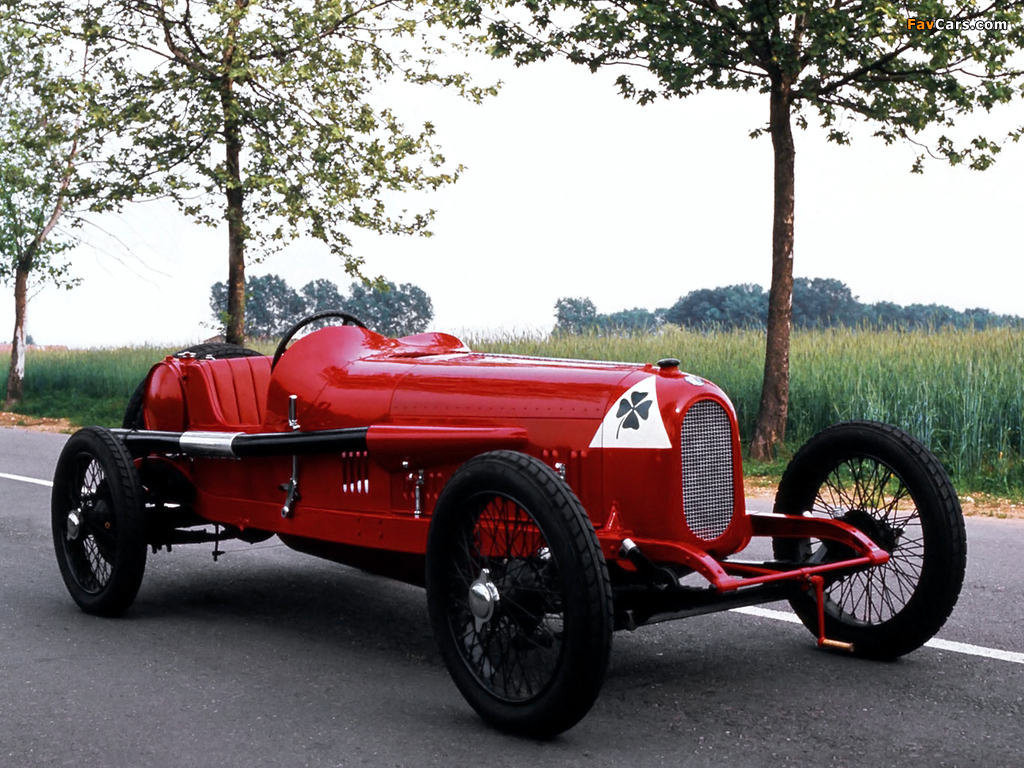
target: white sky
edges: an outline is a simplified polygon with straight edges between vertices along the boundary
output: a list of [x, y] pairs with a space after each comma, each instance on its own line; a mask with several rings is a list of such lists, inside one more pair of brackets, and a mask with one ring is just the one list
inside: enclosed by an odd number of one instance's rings
[[[641, 107], [623, 100], [612, 87], [613, 71], [591, 75], [584, 69], [553, 61], [517, 70], [502, 62], [487, 65], [505, 84], [500, 95], [477, 107], [433, 90], [418, 89], [396, 106], [409, 124], [432, 119], [446, 157], [468, 168], [454, 187], [409, 201], [437, 209], [433, 239], [358, 236], [368, 273], [419, 285], [432, 297], [437, 331], [545, 332], [553, 325], [556, 299], [588, 296], [602, 313], [628, 308], [669, 306], [692, 289], [746, 282], [768, 285], [770, 274], [772, 171], [770, 138], [751, 140], [746, 134], [767, 118], [767, 97], [754, 94], [708, 94]], [[1024, 143], [1008, 146], [994, 167], [982, 173], [931, 162], [922, 176], [908, 172], [916, 152], [908, 145], [885, 146], [861, 129], [852, 147], [827, 146], [820, 129], [797, 132], [795, 275], [842, 279], [862, 301], [931, 302], [1022, 315]], [[165, 204], [146, 204], [99, 221], [112, 238], [95, 230], [73, 256], [74, 272], [85, 281], [71, 292], [46, 287], [30, 303], [27, 329], [37, 343], [78, 347], [152, 343], [185, 344], [214, 334], [208, 302], [210, 284], [227, 278], [226, 232], [193, 225]], [[313, 278], [327, 277], [345, 288], [350, 281], [322, 243], [299, 242], [250, 269], [248, 274], [278, 273], [297, 289]], [[970, 135], [983, 131], [991, 135], [1024, 122], [1020, 101], [1012, 109], [969, 123]], [[6, 341], [14, 320], [10, 288], [0, 298], [0, 340]]]

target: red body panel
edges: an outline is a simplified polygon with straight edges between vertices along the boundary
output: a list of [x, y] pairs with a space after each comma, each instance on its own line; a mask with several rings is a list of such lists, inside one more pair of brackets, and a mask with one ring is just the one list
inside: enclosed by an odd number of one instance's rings
[[[353, 326], [326, 328], [293, 343], [271, 375], [268, 357], [204, 360], [167, 358], [151, 372], [146, 398], [146, 422], [148, 429], [241, 432], [287, 432], [289, 395], [296, 396], [296, 413], [301, 432], [367, 426], [367, 452], [301, 456], [299, 474], [300, 500], [291, 516], [282, 519], [283, 485], [291, 475], [291, 457], [236, 460], [196, 458], [169, 458], [197, 486], [196, 512], [210, 521], [334, 542], [405, 552], [423, 553], [430, 512], [449, 477], [466, 459], [485, 451], [508, 447], [533, 455], [561, 471], [591, 517], [608, 559], [618, 559], [617, 547], [625, 536], [652, 543], [660, 561], [693, 568], [694, 551], [721, 558], [746, 546], [751, 530], [744, 509], [738, 435], [732, 405], [717, 387], [671, 367], [531, 358], [474, 353], [453, 336], [430, 333], [395, 341]], [[688, 527], [683, 496], [681, 425], [690, 406], [705, 399], [717, 403], [728, 417], [725, 460], [730, 462], [732, 510], [721, 531], [699, 537]], [[411, 434], [388, 427], [422, 427]], [[415, 508], [418, 483], [421, 509]]]

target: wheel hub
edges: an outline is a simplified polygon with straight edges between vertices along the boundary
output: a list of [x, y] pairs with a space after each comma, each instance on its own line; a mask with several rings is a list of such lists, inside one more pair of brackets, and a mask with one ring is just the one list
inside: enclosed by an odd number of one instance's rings
[[66, 538], [70, 541], [76, 541], [80, 535], [81, 529], [81, 511], [78, 509], [70, 511], [67, 517], [66, 534]]
[[879, 547], [891, 555], [896, 548], [903, 530], [894, 528], [883, 519], [879, 519], [867, 511], [859, 509], [854, 509], [846, 513], [841, 519], [866, 535]]
[[469, 588], [468, 603], [478, 629], [492, 618], [500, 599], [498, 589], [491, 580], [489, 570], [484, 567], [478, 577]]

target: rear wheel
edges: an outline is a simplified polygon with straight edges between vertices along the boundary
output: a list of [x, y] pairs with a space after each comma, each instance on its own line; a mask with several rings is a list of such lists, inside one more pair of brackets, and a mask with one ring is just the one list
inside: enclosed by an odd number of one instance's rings
[[[209, 342], [191, 346], [175, 353], [175, 357], [190, 355], [199, 358], [224, 359], [231, 358], [263, 356], [260, 352], [234, 344], [217, 342]], [[144, 399], [148, 377], [143, 378], [133, 393], [126, 408], [122, 423], [122, 427], [126, 429], [145, 429], [144, 412]]]
[[[966, 534], [958, 497], [942, 465], [918, 440], [895, 428], [872, 422], [853, 422], [835, 425], [817, 434], [796, 453], [781, 479], [774, 511], [789, 514], [808, 512], [841, 520], [862, 531], [890, 555], [889, 563], [826, 582], [824, 593], [824, 628], [826, 637], [853, 644], [854, 652], [865, 657], [892, 659], [916, 649], [933, 637], [946, 621], [958, 599], [966, 567]], [[850, 551], [837, 544], [806, 539], [775, 539], [774, 548], [777, 558], [810, 566], [851, 556]], [[811, 593], [790, 601], [794, 610], [811, 632], [818, 633], [817, 601]]]
[[52, 530], [56, 556], [62, 577], [72, 598], [85, 612], [114, 617], [124, 612], [134, 600], [142, 581], [147, 555], [146, 528], [143, 513], [141, 488], [135, 466], [119, 440], [107, 430], [97, 427], [89, 427], [71, 435], [57, 461], [51, 502]]
[[607, 568], [593, 528], [577, 498], [549, 467], [535, 458], [509, 451], [495, 451], [470, 460], [454, 474], [439, 499], [430, 527], [427, 551], [426, 580], [429, 613], [440, 651], [452, 678], [466, 699], [487, 722], [505, 731], [541, 738], [551, 737], [573, 726], [590, 710], [600, 690], [610, 654], [612, 627], [612, 594]]

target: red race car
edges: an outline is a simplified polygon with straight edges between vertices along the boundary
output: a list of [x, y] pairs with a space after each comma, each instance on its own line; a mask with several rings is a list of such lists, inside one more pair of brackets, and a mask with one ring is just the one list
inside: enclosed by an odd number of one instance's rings
[[[771, 515], [745, 510], [737, 419], [728, 397], [708, 380], [683, 372], [674, 358], [647, 365], [475, 353], [453, 336], [434, 332], [392, 340], [370, 331], [349, 314], [330, 312], [310, 316], [289, 330], [272, 358], [233, 345], [204, 345], [156, 363], [129, 404], [124, 429], [85, 428], [69, 438], [56, 467], [52, 500], [53, 538], [60, 570], [71, 596], [86, 612], [114, 616], [128, 609], [140, 586], [148, 552], [183, 544], [238, 539], [254, 543], [276, 535], [290, 548], [425, 587], [430, 619], [445, 664], [463, 696], [487, 722], [509, 732], [548, 738], [572, 726], [586, 714], [600, 691], [616, 629], [785, 599], [821, 644], [887, 660], [919, 648], [939, 630], [956, 604], [966, 566], [965, 530], [957, 495], [940, 463], [923, 445], [897, 429], [871, 422], [847, 422], [822, 431], [799, 450], [784, 473]], [[735, 558], [755, 536], [772, 541], [774, 558], [754, 561]], [[308, 333], [287, 346], [300, 328], [332, 318], [345, 322]]]

